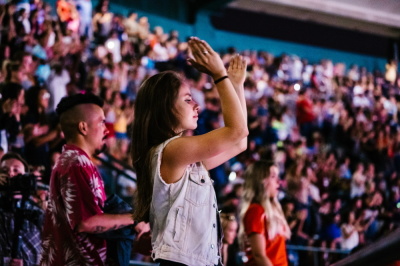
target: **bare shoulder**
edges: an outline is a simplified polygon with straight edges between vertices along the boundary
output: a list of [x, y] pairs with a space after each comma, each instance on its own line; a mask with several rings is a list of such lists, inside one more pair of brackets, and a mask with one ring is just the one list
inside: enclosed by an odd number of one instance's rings
[[162, 152], [160, 156], [161, 156], [160, 174], [162, 179], [168, 184], [178, 182], [182, 177], [188, 164], [180, 163], [180, 153], [179, 151], [182, 147], [182, 145], [185, 145], [186, 141], [181, 141], [182, 137], [174, 139], [167, 143]]

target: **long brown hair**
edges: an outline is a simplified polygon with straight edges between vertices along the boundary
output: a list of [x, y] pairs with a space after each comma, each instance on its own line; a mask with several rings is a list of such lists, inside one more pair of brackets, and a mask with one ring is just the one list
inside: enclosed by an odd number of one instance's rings
[[175, 102], [182, 84], [182, 79], [177, 73], [170, 71], [166, 71], [155, 75], [144, 81], [140, 87], [136, 100], [134, 111], [135, 117], [133, 125], [131, 147], [133, 164], [137, 175], [137, 189], [135, 201], [134, 219], [138, 221], [149, 221], [149, 216], [153, 190], [153, 180], [151, 164], [152, 148], [154, 148], [168, 139], [177, 135], [174, 130], [178, 125], [179, 121], [175, 111]]

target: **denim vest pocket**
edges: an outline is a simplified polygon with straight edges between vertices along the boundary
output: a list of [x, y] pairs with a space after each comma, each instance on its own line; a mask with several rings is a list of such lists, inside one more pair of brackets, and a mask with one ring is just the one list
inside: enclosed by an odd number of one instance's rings
[[212, 184], [210, 179], [207, 175], [195, 172], [195, 173], [191, 172], [189, 175], [189, 180], [188, 189], [184, 198], [195, 206], [203, 206], [209, 204], [211, 199], [211, 189], [213, 189]]
[[181, 234], [182, 228], [181, 230], [182, 222], [182, 211], [183, 211], [182, 207], [178, 207], [176, 210], [176, 216], [174, 230], [174, 234], [173, 239], [175, 242], [179, 242]]

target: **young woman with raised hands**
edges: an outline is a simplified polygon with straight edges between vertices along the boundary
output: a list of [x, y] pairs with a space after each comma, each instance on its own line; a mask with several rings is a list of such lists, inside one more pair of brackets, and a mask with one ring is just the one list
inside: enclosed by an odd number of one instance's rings
[[233, 57], [227, 72], [219, 55], [204, 41], [192, 37], [188, 42], [192, 57], [187, 61], [198, 70], [208, 74], [212, 77], [220, 97], [225, 126], [211, 132], [197, 136], [183, 136], [184, 131], [196, 129], [199, 110], [198, 104], [192, 100], [189, 88], [181, 76], [173, 71], [162, 72], [151, 77], [144, 81], [139, 90], [135, 106], [135, 118], [132, 137], [132, 156], [137, 175], [137, 196], [135, 202], [135, 219], [142, 221], [150, 221], [152, 233], [152, 258], [162, 265], [216, 265], [220, 263], [220, 251], [219, 220], [215, 193], [207, 170], [214, 168], [246, 149], [248, 132], [246, 118], [247, 116], [243, 88], [246, 70], [246, 62], [239, 56]]

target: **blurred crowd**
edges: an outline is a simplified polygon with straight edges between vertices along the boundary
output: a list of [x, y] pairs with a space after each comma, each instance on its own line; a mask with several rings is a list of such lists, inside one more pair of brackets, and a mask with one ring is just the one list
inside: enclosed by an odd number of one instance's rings
[[[233, 225], [239, 208], [244, 171], [249, 164], [260, 159], [273, 160], [279, 166], [281, 181], [280, 199], [292, 233], [290, 244], [353, 250], [369, 243], [397, 228], [400, 221], [400, 130], [398, 123], [400, 96], [400, 78], [397, 74], [397, 62], [391, 59], [384, 70], [376, 70], [372, 73], [362, 66], [349, 66], [327, 59], [312, 63], [291, 54], [274, 55], [265, 51], [237, 51], [231, 47], [219, 52], [226, 64], [235, 53], [243, 55], [248, 64], [245, 92], [248, 109], [249, 145], [246, 151], [227, 163], [211, 171], [212, 176], [223, 213], [223, 224], [227, 228], [226, 247], [228, 265], [235, 265], [238, 248], [234, 247], [237, 225]], [[60, 153], [64, 140], [54, 110], [61, 98], [67, 95], [90, 92], [102, 97], [106, 103], [104, 107], [107, 125], [110, 131], [107, 154], [119, 162], [117, 169], [135, 175], [123, 167], [132, 165], [129, 158], [130, 126], [134, 118], [133, 107], [138, 89], [142, 81], [155, 73], [170, 69], [176, 70], [186, 77], [194, 99], [201, 107], [198, 130], [187, 134], [201, 134], [220, 127], [222, 121], [219, 99], [210, 78], [197, 72], [185, 62], [189, 54], [186, 42], [177, 31], [165, 32], [161, 26], [151, 27], [148, 19], [132, 12], [127, 16], [111, 13], [108, 0], [99, 1], [99, 5], [93, 8], [90, 0], [58, 0], [54, 8], [41, 0], [26, 1], [19, 0], [0, 4], [0, 104], [0, 155], [12, 152], [20, 154], [34, 171], [39, 171], [46, 183], [54, 161]], [[118, 189], [125, 199], [131, 198], [135, 189], [135, 183], [123, 177], [114, 186], [112, 171], [102, 170], [108, 192]], [[291, 265], [306, 265], [309, 258], [306, 252], [289, 252]], [[324, 254], [325, 261], [331, 260], [330, 256]], [[52, 8], [58, 15], [52, 16]]]

